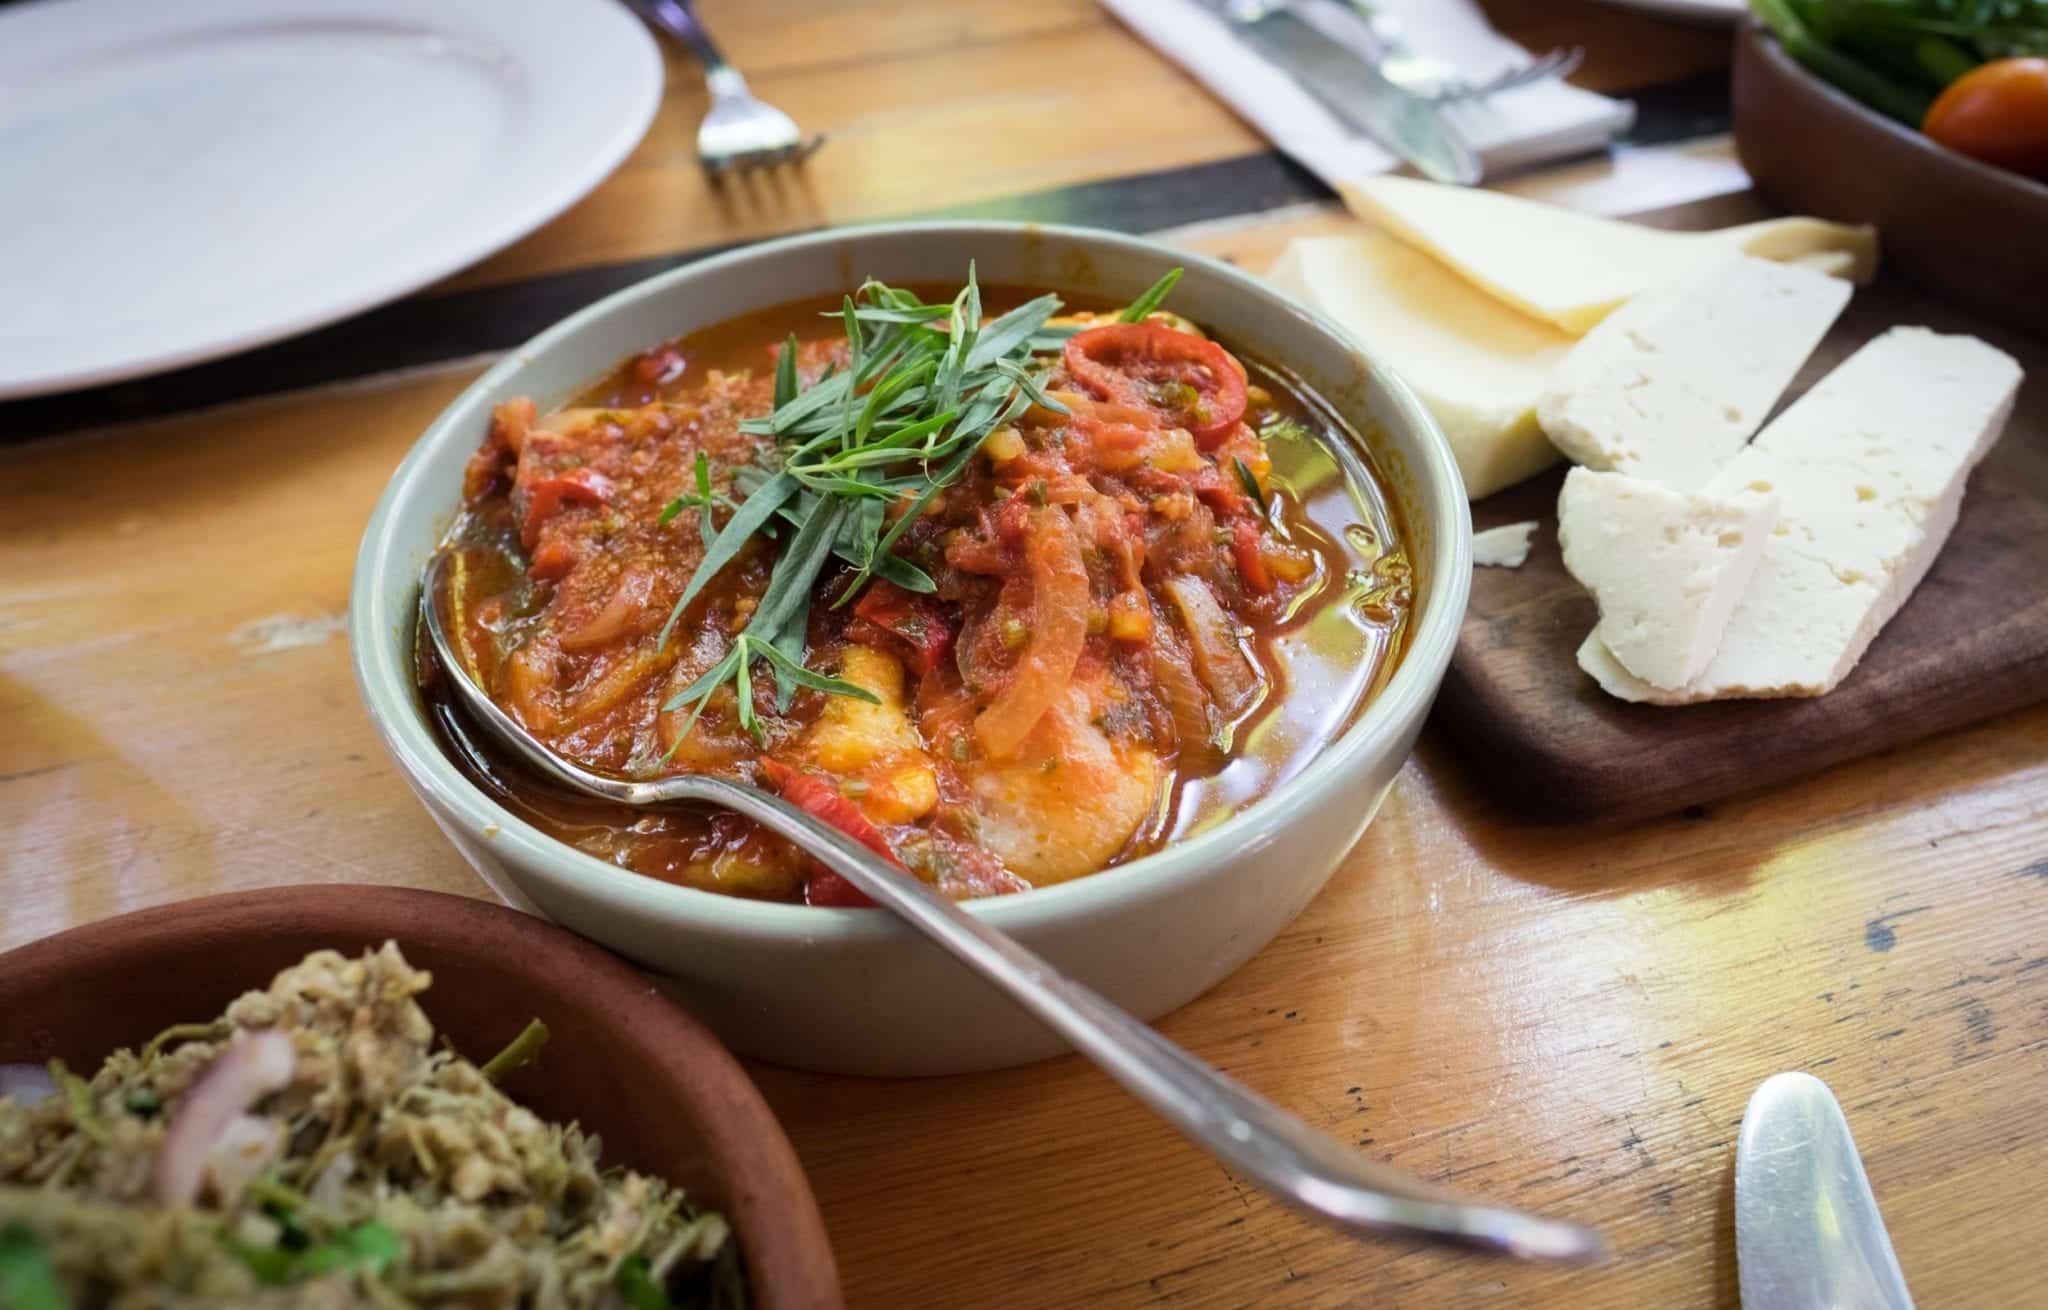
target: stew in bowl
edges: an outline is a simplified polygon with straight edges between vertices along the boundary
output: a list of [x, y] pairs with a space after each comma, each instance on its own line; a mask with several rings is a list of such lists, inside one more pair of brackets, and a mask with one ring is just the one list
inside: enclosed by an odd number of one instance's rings
[[[1125, 306], [1076, 307], [1035, 287], [977, 286], [957, 289], [866, 283], [841, 301], [784, 304], [646, 348], [560, 409], [517, 397], [497, 404], [464, 478], [444, 612], [484, 689], [551, 749], [585, 767], [622, 777], [718, 772], [775, 790], [957, 898], [999, 895], [1084, 877], [1221, 822], [1299, 772], [1383, 687], [1401, 658], [1414, 596], [1405, 529], [1394, 499], [1334, 410], [1278, 362], [1261, 361], [1166, 308], [1176, 272]], [[466, 733], [424, 645], [416, 656], [426, 703], [443, 745], [476, 782], [543, 831], [603, 861], [667, 882], [758, 899], [828, 905], [864, 903], [850, 885], [736, 814], [708, 811], [640, 813], [560, 793]]]

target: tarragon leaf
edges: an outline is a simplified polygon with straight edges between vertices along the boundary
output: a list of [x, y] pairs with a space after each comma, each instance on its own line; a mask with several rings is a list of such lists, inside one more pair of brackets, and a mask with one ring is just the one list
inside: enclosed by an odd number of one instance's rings
[[889, 553], [878, 553], [875, 558], [873, 570], [874, 574], [908, 591], [921, 594], [930, 594], [938, 590], [935, 581], [921, 568], [897, 555]]
[[1130, 323], [1140, 322], [1157, 309], [1182, 277], [1183, 269], [1176, 266], [1132, 301], [1118, 316], [1119, 322]]
[[746, 499], [711, 544], [661, 630], [657, 640], [657, 651], [665, 649], [674, 627], [687, 607], [719, 571], [736, 556], [751, 536], [765, 524], [787, 498], [798, 490], [796, 478], [785, 472], [772, 476]]
[[846, 511], [842, 504], [827, 500], [804, 522], [788, 545], [748, 625], [749, 630], [759, 627], [765, 633], [774, 633], [800, 600], [807, 603], [810, 591], [830, 554], [841, 517]]
[[1047, 320], [1059, 312], [1064, 303], [1056, 296], [1047, 294], [1030, 301], [990, 321], [980, 334], [967, 357], [966, 366], [971, 371], [983, 368], [1010, 356], [1040, 332]]
[[788, 335], [778, 358], [774, 391], [774, 406], [778, 411], [792, 402], [798, 394], [798, 378], [796, 361], [798, 346], [796, 335], [792, 331]]
[[1232, 462], [1237, 476], [1247, 494], [1257, 505], [1261, 515], [1269, 524], [1273, 520], [1266, 494], [1255, 475], [1242, 458], [1233, 456]]
[[776, 671], [778, 679], [787, 679], [791, 685], [804, 687], [832, 694], [847, 696], [870, 703], [880, 704], [880, 698], [870, 690], [855, 683], [821, 674], [804, 666], [773, 645], [761, 647], [763, 654]]
[[1041, 389], [1035, 377], [1029, 371], [1006, 359], [997, 362], [996, 368], [1012, 379], [1034, 404], [1057, 414], [1064, 415], [1071, 413], [1067, 406]]

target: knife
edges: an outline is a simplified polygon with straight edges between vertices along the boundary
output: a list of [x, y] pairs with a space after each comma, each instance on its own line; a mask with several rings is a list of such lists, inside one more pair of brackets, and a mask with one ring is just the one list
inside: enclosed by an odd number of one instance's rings
[[1483, 173], [1479, 157], [1437, 102], [1394, 84], [1350, 47], [1328, 35], [1279, 4], [1253, 0], [1210, 0], [1209, 7], [1223, 16], [1244, 41], [1289, 75], [1352, 127], [1365, 132], [1432, 180], [1460, 185], [1477, 185]]
[[1780, 1073], [1765, 1081], [1751, 1097], [1742, 1122], [1736, 1158], [1735, 1211], [1740, 1292], [1744, 1310], [1913, 1310], [1911, 1298], [1842, 1111], [1824, 1082], [1805, 1073]]

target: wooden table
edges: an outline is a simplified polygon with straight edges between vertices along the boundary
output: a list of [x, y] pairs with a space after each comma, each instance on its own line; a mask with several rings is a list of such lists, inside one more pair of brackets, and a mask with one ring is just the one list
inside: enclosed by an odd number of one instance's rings
[[[2048, 1270], [2036, 1233], [2048, 1186], [2048, 707], [1828, 772], [1798, 786], [1619, 831], [1515, 823], [1427, 737], [1374, 827], [1311, 910], [1242, 972], [1162, 1024], [1165, 1033], [1366, 1151], [1461, 1188], [1602, 1225], [1617, 1257], [1598, 1270], [1544, 1270], [1352, 1242], [1313, 1229], [1232, 1179], [1071, 1058], [1002, 1074], [916, 1082], [851, 1081], [766, 1068], [757, 1071], [813, 1176], [855, 1306], [1736, 1304], [1730, 1173], [1736, 1125], [1754, 1084], [1782, 1067], [1819, 1070], [1844, 1100], [1913, 1286], [1925, 1305], [2022, 1303]], [[399, 781], [359, 707], [339, 626], [358, 533], [390, 469], [429, 418], [480, 370], [473, 359], [363, 377], [219, 408], [0, 447], [0, 850], [6, 854], [0, 947], [164, 900], [265, 884], [369, 880], [486, 895]], [[1022, 196], [993, 208], [1082, 213], [1209, 191], [1204, 178], [1304, 188], [1243, 125], [1082, 0], [707, 4], [703, 7], [761, 93], [835, 138], [802, 178], [709, 188], [689, 157], [702, 91], [678, 60], [659, 121], [628, 164], [592, 197], [537, 235], [395, 312], [394, 322], [517, 310], [577, 292], [591, 273], [775, 231]], [[1654, 24], [1587, 4], [1497, 0], [1495, 20], [1529, 45], [1586, 44], [1585, 81], [1602, 89], [1661, 85], [1722, 67], [1726, 34]], [[1708, 140], [1515, 183], [1616, 209], [1668, 202], [1660, 186], [1734, 165]], [[1179, 232], [1175, 239], [1257, 264], [1289, 233], [1343, 220], [1313, 203]], [[278, 374], [260, 359], [222, 366], [192, 395], [268, 389]], [[185, 396], [170, 379], [124, 393], [126, 407]], [[0, 433], [58, 411], [0, 407]]]

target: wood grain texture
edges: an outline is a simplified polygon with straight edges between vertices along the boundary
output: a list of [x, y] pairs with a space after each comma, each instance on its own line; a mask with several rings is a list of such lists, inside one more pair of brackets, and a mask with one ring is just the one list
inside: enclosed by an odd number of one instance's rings
[[2040, 543], [2048, 540], [2048, 348], [1951, 311], [1886, 277], [1857, 297], [1792, 387], [1788, 403], [1870, 339], [1899, 323], [1975, 333], [2015, 353], [2029, 374], [2003, 438], [1971, 477], [1958, 526], [1928, 576], [1845, 681], [1827, 696], [1807, 699], [1740, 700], [1674, 707], [1628, 704], [1607, 695], [1576, 664], [1575, 651], [1599, 617], [1591, 598], [1564, 569], [1555, 531], [1559, 472], [1504, 491], [1474, 506], [1475, 529], [1531, 520], [1541, 523], [1530, 559], [1520, 569], [1475, 569], [1470, 607], [1436, 712], [1436, 722], [1523, 812], [1558, 822], [1642, 817], [1809, 775], [1819, 769], [2048, 698], [2048, 575], [2040, 567]]
[[[1735, 1123], [1754, 1084], [1779, 1068], [1815, 1068], [1843, 1099], [1914, 1291], [1925, 1306], [2021, 1305], [2048, 1274], [2034, 1219], [2048, 1203], [2048, 1135], [2039, 1122], [2048, 1038], [2048, 711], [2036, 707], [1680, 817], [1604, 829], [1527, 823], [1432, 732], [1356, 851], [1305, 915], [1242, 971], [1162, 1024], [1167, 1034], [1359, 1147], [1451, 1184], [1603, 1225], [1617, 1256], [1596, 1270], [1544, 1271], [1350, 1241], [1315, 1230], [1224, 1174], [1074, 1059], [970, 1078], [877, 1083], [757, 1069], [813, 1179], [855, 1307], [1517, 1306], [1736, 1307], [1730, 1188]], [[434, 828], [386, 759], [358, 703], [338, 625], [362, 523], [400, 453], [480, 367], [472, 363], [0, 451], [0, 948], [116, 912], [212, 891], [286, 883], [367, 881], [489, 895]], [[1294, 232], [1335, 216], [1307, 214], [1177, 236], [1257, 268]], [[1582, 20], [1552, 39], [1588, 43], [1650, 29], [1587, 4], [1557, 4]], [[654, 238], [624, 206], [578, 220], [623, 249]], [[1093, 121], [1105, 157], [1158, 123]], [[960, 0], [970, 17], [1030, 9]], [[738, 231], [709, 218], [688, 245]], [[912, 10], [925, 25], [951, 21], [935, 3]], [[1626, 72], [1625, 44], [1598, 57]]]
[[[563, 217], [493, 258], [440, 284], [446, 289], [496, 283], [593, 264], [656, 256], [824, 225], [871, 220], [1101, 178], [1166, 169], [1266, 149], [1266, 142], [1217, 100], [1114, 21], [1094, 0], [842, 0], [703, 0], [699, 11], [756, 94], [831, 139], [803, 168], [713, 183], [696, 166], [694, 134], [708, 104], [700, 73], [672, 43], [664, 42], [666, 92], [656, 120], [621, 170]], [[1652, 21], [1583, 0], [1493, 0], [1484, 6], [1502, 31], [1534, 48], [1577, 44], [1589, 53], [1574, 81], [1601, 91], [1653, 86], [1727, 65], [1728, 34]]]

